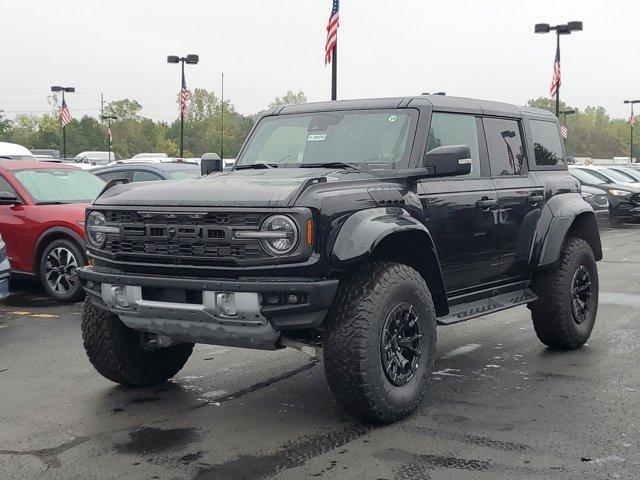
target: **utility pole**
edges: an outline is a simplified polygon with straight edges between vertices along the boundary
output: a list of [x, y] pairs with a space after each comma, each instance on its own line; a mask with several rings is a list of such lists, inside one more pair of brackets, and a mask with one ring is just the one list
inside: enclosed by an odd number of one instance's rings
[[108, 116], [101, 115], [101, 119], [104, 120], [102, 121], [107, 120], [108, 126], [107, 132], [108, 152], [108, 158], [110, 162], [111, 160], [112, 142], [112, 140], [111, 120], [117, 120], [117, 117], [112, 115], [106, 115]]
[[[100, 117], [103, 120], [104, 120], [104, 96], [102, 92], [101, 95], [101, 100]], [[103, 121], [101, 122], [104, 123]]]
[[220, 156], [224, 161], [224, 111], [225, 107], [224, 98], [224, 73], [222, 73], [221, 78], [221, 152]]

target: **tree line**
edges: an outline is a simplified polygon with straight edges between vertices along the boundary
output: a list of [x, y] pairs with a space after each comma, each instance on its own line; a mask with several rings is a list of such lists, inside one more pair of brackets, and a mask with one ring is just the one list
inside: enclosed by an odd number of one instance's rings
[[[226, 100], [223, 105], [220, 99], [213, 91], [197, 88], [192, 93], [187, 115], [185, 119], [185, 157], [196, 157], [206, 152], [221, 152], [224, 144], [224, 158], [234, 158], [259, 114], [243, 115], [237, 112], [231, 102]], [[179, 149], [180, 123], [178, 118], [171, 123], [152, 120], [141, 115], [142, 105], [135, 100], [124, 99], [107, 103], [104, 114], [118, 117], [111, 124], [113, 135], [112, 147], [118, 158], [128, 158], [139, 152], [164, 152], [171, 156], [178, 156]], [[568, 132], [566, 147], [568, 155], [598, 158], [611, 158], [615, 156], [629, 156], [629, 124], [627, 120], [611, 118], [603, 107], [588, 107], [566, 117]], [[59, 117], [51, 114], [38, 115], [28, 114], [18, 115], [15, 120], [9, 120], [0, 112], [0, 141], [15, 142], [30, 148], [50, 148], [62, 151]], [[68, 156], [73, 156], [82, 151], [107, 149], [106, 125], [94, 117], [86, 116], [74, 120], [66, 127]], [[306, 102], [307, 98], [302, 91], [294, 92], [290, 90], [282, 97], [277, 97], [269, 106]], [[527, 105], [555, 112], [555, 102], [551, 99], [539, 98], [527, 101]], [[640, 155], [640, 139], [634, 137], [634, 157]], [[221, 114], [224, 109], [224, 142], [222, 137]], [[561, 111], [573, 108], [561, 102]]]
[[[207, 151], [221, 153], [224, 144], [224, 158], [234, 158], [259, 114], [243, 115], [237, 112], [230, 101], [225, 100], [223, 105], [221, 100], [214, 92], [196, 88], [191, 94], [184, 129], [184, 157], [198, 157]], [[170, 123], [147, 118], [142, 115], [142, 105], [135, 100], [123, 99], [108, 103], [104, 109], [104, 115], [115, 116], [117, 120], [111, 120], [112, 148], [118, 158], [129, 158], [139, 152], [163, 152], [175, 158], [179, 155], [180, 123], [179, 118]], [[20, 144], [32, 149], [55, 149], [62, 152], [62, 142], [59, 116], [51, 114], [36, 115], [32, 114], [20, 114], [13, 120], [6, 119], [0, 109], [0, 140]], [[107, 151], [107, 124], [91, 116], [86, 115], [74, 120], [66, 126], [67, 156], [72, 157], [83, 151]], [[296, 103], [306, 103], [307, 99], [304, 93], [288, 91], [284, 96], [275, 98], [268, 107]], [[221, 125], [224, 109], [224, 143]]]

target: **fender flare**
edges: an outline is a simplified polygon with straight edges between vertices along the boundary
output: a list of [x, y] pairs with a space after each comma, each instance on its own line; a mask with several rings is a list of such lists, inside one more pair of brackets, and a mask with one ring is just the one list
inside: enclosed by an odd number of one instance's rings
[[420, 231], [427, 235], [433, 246], [431, 234], [425, 225], [410, 215], [406, 210], [396, 207], [378, 207], [359, 211], [349, 216], [342, 224], [333, 242], [329, 243], [330, 257], [335, 265], [339, 266], [358, 262], [372, 253], [380, 242], [389, 235], [400, 232], [413, 231]]
[[38, 274], [39, 264], [39, 253], [41, 249], [46, 243], [51, 236], [65, 236], [69, 237], [78, 244], [82, 253], [86, 255], [85, 252], [86, 249], [85, 242], [78, 234], [68, 227], [53, 227], [43, 232], [38, 238], [35, 244], [33, 252], [33, 264], [32, 270], [34, 274]]
[[534, 269], [538, 269], [554, 265], [558, 259], [566, 237], [570, 229], [579, 221], [587, 227], [585, 234], [597, 261], [602, 259], [602, 249], [595, 214], [592, 208], [582, 197], [579, 193], [566, 193], [554, 196], [545, 204], [540, 215], [531, 248], [531, 252], [529, 260], [529, 266]]

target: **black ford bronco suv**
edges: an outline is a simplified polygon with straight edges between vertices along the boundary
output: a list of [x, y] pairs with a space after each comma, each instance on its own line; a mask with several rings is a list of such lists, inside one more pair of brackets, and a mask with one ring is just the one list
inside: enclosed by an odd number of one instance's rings
[[365, 420], [392, 422], [414, 411], [424, 394], [435, 362], [436, 328], [520, 305], [528, 305], [538, 338], [549, 348], [576, 349], [587, 341], [594, 325], [598, 303], [597, 261], [603, 256], [594, 211], [581, 197], [579, 183], [568, 173], [557, 119], [546, 111], [485, 101], [441, 96], [332, 102], [279, 107], [262, 114], [243, 146], [233, 169], [189, 180], [116, 185], [104, 191], [87, 210], [86, 223], [89, 265], [78, 272], [87, 293], [82, 326], [85, 349], [95, 368], [108, 379], [125, 385], [144, 386], [166, 381], [182, 368], [197, 343], [272, 350], [290, 346], [323, 359], [330, 392], [346, 411]]

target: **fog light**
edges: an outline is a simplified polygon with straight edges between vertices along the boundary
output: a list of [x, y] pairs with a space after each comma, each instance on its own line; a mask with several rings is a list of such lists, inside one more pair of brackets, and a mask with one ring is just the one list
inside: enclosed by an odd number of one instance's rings
[[129, 308], [130, 306], [126, 294], [126, 287], [120, 286], [113, 286], [111, 289], [111, 295], [116, 305], [121, 308]]
[[235, 293], [230, 293], [225, 292], [223, 293], [216, 293], [216, 303], [218, 310], [221, 315], [228, 316], [236, 316], [237, 312], [235, 298]]

